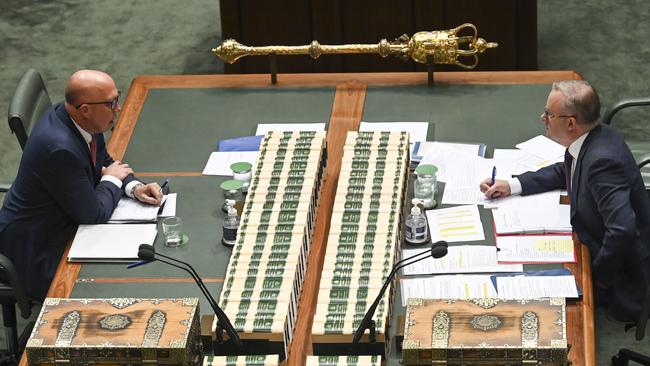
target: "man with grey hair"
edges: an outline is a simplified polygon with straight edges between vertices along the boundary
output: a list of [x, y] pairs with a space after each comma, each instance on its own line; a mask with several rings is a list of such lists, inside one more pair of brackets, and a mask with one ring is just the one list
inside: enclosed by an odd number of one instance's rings
[[489, 178], [480, 183], [480, 189], [490, 198], [499, 198], [514, 194], [528, 195], [556, 189], [567, 189], [571, 204], [571, 223], [580, 241], [588, 246], [591, 256], [596, 297], [598, 302], [607, 305], [609, 316], [622, 321], [633, 321], [637, 319], [645, 291], [650, 281], [650, 201], [634, 158], [621, 136], [613, 129], [599, 123], [600, 102], [597, 93], [588, 82], [580, 80], [569, 80], [554, 83], [547, 99], [545, 110], [540, 117], [546, 128], [547, 136], [566, 147], [565, 162], [557, 163], [534, 172], [528, 172], [507, 180], [497, 180], [493, 185]]

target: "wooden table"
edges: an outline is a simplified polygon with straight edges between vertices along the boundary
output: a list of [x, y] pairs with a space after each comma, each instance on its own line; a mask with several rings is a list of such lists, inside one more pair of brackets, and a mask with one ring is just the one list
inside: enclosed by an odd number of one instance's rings
[[[239, 90], [266, 88], [272, 89], [328, 87], [335, 88], [327, 134], [328, 160], [309, 258], [307, 272], [300, 301], [294, 340], [288, 355], [288, 365], [305, 365], [305, 355], [311, 353], [311, 322], [315, 309], [332, 209], [342, 156], [342, 149], [347, 131], [357, 130], [363, 115], [369, 89], [378, 90], [385, 88], [415, 87], [427, 90], [427, 73], [368, 73], [364, 74], [280, 74], [276, 85], [270, 85], [270, 77], [266, 75], [207, 75], [185, 76], [141, 76], [134, 79], [130, 88], [117, 125], [107, 148], [116, 160], [124, 157], [150, 92], [159, 89], [190, 89], [231, 88]], [[577, 245], [579, 263], [565, 265], [574, 273], [583, 293], [582, 299], [567, 302], [567, 339], [572, 346], [569, 355], [574, 365], [595, 365], [593, 302], [589, 253], [585, 245]], [[503, 86], [525, 84], [549, 84], [557, 80], [582, 78], [577, 73], [570, 71], [552, 71], [548, 72], [441, 72], [436, 74], [436, 88], [446, 88], [458, 85], [474, 85]], [[75, 263], [67, 263], [67, 249], [48, 292], [49, 297], [70, 297], [76, 285], [87, 280], [77, 278], [83, 265]], [[99, 278], [94, 282], [133, 283], [183, 283], [192, 281], [188, 278], [171, 276], [162, 278], [139, 277], [121, 278]], [[201, 171], [143, 171], [142, 166], [137, 170], [140, 177], [155, 176], [200, 177]], [[222, 282], [223, 278], [206, 278], [206, 282]], [[26, 360], [23, 356], [20, 363], [26, 366]], [[531, 115], [537, 116], [539, 111], [530, 111]], [[539, 106], [543, 107], [544, 100], [538, 100]]]

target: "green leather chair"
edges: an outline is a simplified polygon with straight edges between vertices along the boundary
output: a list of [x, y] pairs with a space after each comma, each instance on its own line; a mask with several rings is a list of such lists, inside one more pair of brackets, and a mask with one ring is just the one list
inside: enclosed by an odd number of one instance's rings
[[[47, 109], [52, 105], [50, 98], [48, 94], [42, 77], [38, 71], [34, 69], [28, 69], [23, 75], [16, 88], [8, 110], [8, 123], [11, 130], [16, 136], [20, 145], [23, 150], [27, 142], [29, 134], [33, 126]], [[0, 193], [6, 192], [10, 189], [10, 184], [0, 183]]]
[[[626, 139], [627, 144], [633, 154], [641, 172], [646, 188], [650, 193], [650, 166], [646, 166], [650, 163], [650, 140]], [[602, 123], [607, 125], [611, 125], [615, 115], [622, 110], [634, 107], [650, 106], [650, 97], [646, 97], [642, 98], [625, 99], [618, 102], [609, 110], [603, 116]]]
[[16, 135], [22, 150], [25, 146], [30, 132], [33, 126], [43, 114], [52, 104], [43, 80], [39, 72], [34, 69], [30, 69], [25, 72], [16, 88], [8, 110], [8, 121], [10, 129]]

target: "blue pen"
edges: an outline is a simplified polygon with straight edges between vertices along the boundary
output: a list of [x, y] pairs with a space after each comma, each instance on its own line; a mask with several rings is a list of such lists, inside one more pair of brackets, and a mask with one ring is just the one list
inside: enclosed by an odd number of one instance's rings
[[153, 261], [146, 261], [142, 260], [142, 261], [135, 262], [128, 264], [127, 269], [128, 269], [134, 268], [151, 262]]
[[493, 166], [491, 180], [491, 185], [492, 187], [495, 183], [496, 173], [497, 173], [496, 166]]

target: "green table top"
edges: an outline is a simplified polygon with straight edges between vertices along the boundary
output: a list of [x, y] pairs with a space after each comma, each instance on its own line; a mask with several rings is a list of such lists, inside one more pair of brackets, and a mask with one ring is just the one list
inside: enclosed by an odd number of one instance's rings
[[218, 140], [254, 134], [258, 123], [299, 123], [312, 122], [329, 123], [335, 88], [329, 88], [277, 88], [179, 89], [154, 89], [150, 90], [127, 149], [124, 158], [136, 171], [163, 172], [171, 171], [194, 172], [201, 172], [212, 151], [216, 151]]
[[362, 120], [370, 122], [405, 121], [412, 122], [425, 121], [430, 123], [428, 139], [449, 142], [486, 143], [488, 151], [488, 156], [492, 156], [493, 148], [514, 148], [515, 144], [544, 133], [544, 126], [539, 119], [539, 115], [543, 112], [550, 86], [546, 85], [437, 85], [432, 88], [418, 86], [396, 87], [368, 87]]

